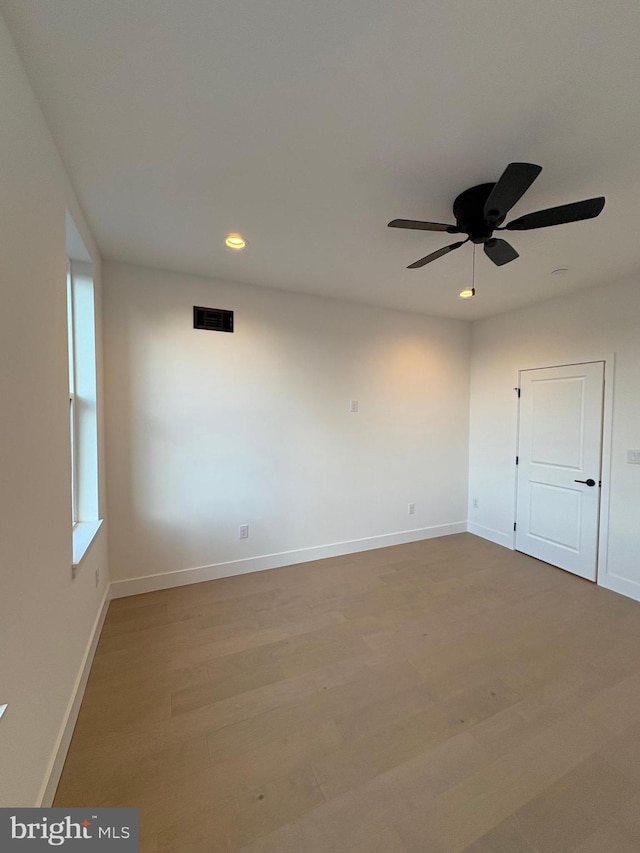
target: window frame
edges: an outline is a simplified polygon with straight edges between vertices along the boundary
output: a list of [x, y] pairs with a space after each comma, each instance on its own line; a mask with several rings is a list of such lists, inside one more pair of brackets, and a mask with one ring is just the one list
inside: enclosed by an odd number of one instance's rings
[[75, 344], [76, 338], [74, 301], [73, 284], [70, 260], [67, 257], [67, 313], [68, 347], [69, 387], [69, 401], [70, 411], [69, 415], [70, 431], [71, 493], [72, 528], [79, 524], [78, 510], [78, 471], [79, 465], [78, 454], [76, 404], [75, 379], [76, 371], [76, 348]]

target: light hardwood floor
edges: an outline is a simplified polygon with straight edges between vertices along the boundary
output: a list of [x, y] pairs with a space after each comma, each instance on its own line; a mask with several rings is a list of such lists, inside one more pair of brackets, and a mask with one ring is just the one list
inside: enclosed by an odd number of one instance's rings
[[112, 601], [54, 805], [61, 806], [138, 806], [140, 811], [143, 853], [491, 853], [640, 852], [640, 605], [547, 565], [467, 534], [463, 534]]

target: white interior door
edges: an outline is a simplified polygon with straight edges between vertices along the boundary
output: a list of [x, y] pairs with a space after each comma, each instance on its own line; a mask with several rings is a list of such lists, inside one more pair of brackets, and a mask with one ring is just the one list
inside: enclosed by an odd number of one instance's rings
[[516, 549], [588, 579], [596, 580], [599, 518], [604, 377], [604, 362], [594, 362], [520, 372], [520, 408], [517, 481]]

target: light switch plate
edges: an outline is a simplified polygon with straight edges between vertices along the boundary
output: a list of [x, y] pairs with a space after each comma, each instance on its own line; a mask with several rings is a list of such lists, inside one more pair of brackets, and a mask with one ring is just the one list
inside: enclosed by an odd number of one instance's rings
[[0, 719], [1, 719], [5, 712], [8, 706], [8, 704], [0, 704]]
[[640, 449], [629, 449], [627, 452], [627, 464], [640, 464]]

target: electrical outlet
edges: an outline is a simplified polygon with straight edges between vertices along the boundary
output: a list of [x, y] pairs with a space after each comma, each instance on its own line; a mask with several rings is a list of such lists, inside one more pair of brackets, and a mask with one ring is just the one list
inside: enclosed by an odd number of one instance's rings
[[633, 450], [627, 450], [627, 464], [640, 464], [640, 450]]
[[352, 413], [356, 413], [359, 411], [359, 407], [358, 400], [350, 400], [350, 404], [349, 411]]
[[474, 498], [473, 501], [473, 508], [476, 509], [479, 507], [479, 503], [477, 498]]
[[248, 524], [243, 524], [239, 526], [239, 539], [247, 539], [249, 536], [249, 528]]
[[409, 502], [408, 505], [408, 514], [410, 515], [414, 515], [416, 506], [415, 502]]
[[6, 704], [0, 704], [0, 720], [6, 711], [8, 706], [8, 704], [4, 703]]
[[100, 570], [99, 568], [95, 570], [95, 587], [98, 588], [100, 581]]

